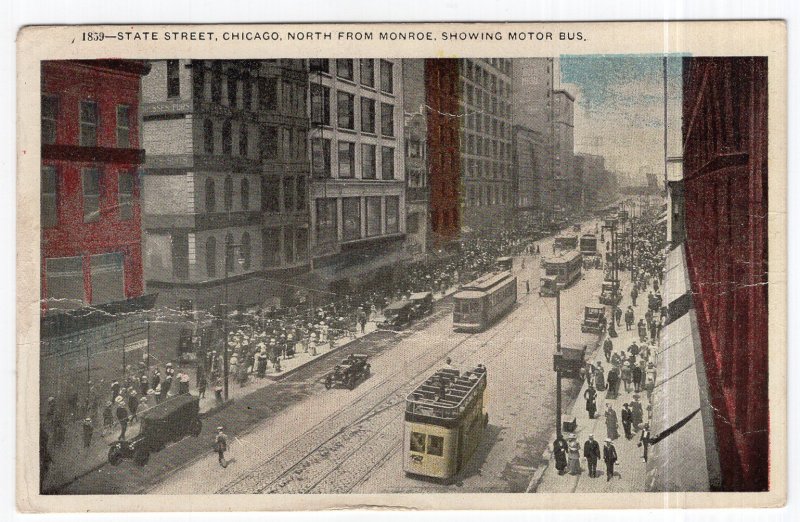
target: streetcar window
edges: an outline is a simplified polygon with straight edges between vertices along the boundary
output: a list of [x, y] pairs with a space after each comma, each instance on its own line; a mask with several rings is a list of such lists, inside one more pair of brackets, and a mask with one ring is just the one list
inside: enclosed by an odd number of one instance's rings
[[443, 437], [430, 435], [428, 437], [428, 449], [427, 453], [430, 455], [439, 456], [443, 456]]
[[425, 453], [425, 445], [426, 435], [422, 433], [415, 432], [411, 432], [410, 441], [410, 451]]

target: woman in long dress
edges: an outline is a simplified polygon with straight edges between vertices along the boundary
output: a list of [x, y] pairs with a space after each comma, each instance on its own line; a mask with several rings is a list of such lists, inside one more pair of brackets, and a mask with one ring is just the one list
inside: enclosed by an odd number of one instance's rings
[[619, 438], [617, 414], [610, 404], [607, 404], [606, 408], [605, 417], [607, 429], [607, 437], [614, 441]]
[[553, 446], [553, 450], [555, 462], [556, 469], [558, 470], [559, 475], [563, 475], [564, 472], [567, 467], [567, 454], [568, 446], [566, 442], [562, 437], [558, 437], [554, 442]]
[[581, 472], [580, 465], [580, 446], [577, 441], [574, 435], [570, 437], [570, 440], [568, 446], [569, 474], [576, 475]]

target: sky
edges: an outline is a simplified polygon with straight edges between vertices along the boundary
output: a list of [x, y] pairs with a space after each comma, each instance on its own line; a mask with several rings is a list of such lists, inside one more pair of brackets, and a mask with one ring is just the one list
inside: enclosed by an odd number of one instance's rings
[[[575, 153], [584, 152], [605, 156], [607, 168], [629, 177], [636, 184], [645, 184], [645, 172], [655, 172], [661, 177], [664, 171], [663, 150], [663, 104], [664, 96], [662, 55], [606, 55], [560, 56], [560, 84], [555, 87], [569, 91], [576, 97], [574, 125]], [[668, 123], [668, 156], [680, 156], [681, 142], [682, 69], [680, 56], [672, 55], [667, 59]]]

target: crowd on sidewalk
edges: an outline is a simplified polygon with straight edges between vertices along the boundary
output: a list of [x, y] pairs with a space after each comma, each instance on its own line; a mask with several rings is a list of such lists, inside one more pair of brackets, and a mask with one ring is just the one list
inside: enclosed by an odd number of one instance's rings
[[[649, 447], [654, 438], [649, 427], [652, 410], [650, 402], [657, 375], [657, 346], [667, 313], [660, 292], [664, 267], [663, 247], [666, 235], [662, 223], [655, 222], [652, 215], [647, 215], [634, 226], [633, 247], [627, 258], [628, 266], [631, 270], [630, 302], [623, 314], [620, 306], [610, 306], [610, 316], [602, 345], [602, 357], [594, 362], [588, 361], [582, 373], [584, 387], [582, 397], [588, 419], [600, 418], [605, 424], [605, 435], [603, 445], [589, 433], [582, 445], [576, 433], [556, 437], [552, 453], [558, 475], [578, 475], [582, 474], [581, 462], [585, 460], [589, 478], [597, 478], [597, 463], [602, 461], [606, 469], [606, 482], [615, 478], [615, 467], [619, 459], [619, 451], [634, 451], [628, 446], [635, 444], [643, 463], [647, 461]], [[647, 302], [637, 303], [638, 298], [647, 291]], [[598, 403], [602, 400], [606, 402], [598, 416]], [[616, 447], [623, 435], [622, 448]], [[621, 328], [624, 317], [625, 331]]]

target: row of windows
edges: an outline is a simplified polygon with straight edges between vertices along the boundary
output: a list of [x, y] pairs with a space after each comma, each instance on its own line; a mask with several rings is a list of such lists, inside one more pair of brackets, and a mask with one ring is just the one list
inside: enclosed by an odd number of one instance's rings
[[[464, 59], [462, 62], [462, 70], [465, 77], [486, 89], [491, 89], [494, 93], [498, 87], [498, 82], [503, 83], [503, 79], [498, 79], [497, 75], [486, 69], [481, 66], [480, 61], [471, 59]], [[510, 76], [512, 67], [511, 59], [497, 58], [481, 60], [498, 69], [505, 75]], [[509, 93], [511, 89], [507, 89]]]
[[[286, 212], [305, 211], [307, 203], [307, 182], [304, 176], [289, 176], [282, 178], [262, 178], [261, 189], [261, 210], [268, 212]], [[208, 178], [205, 184], [205, 208], [207, 213], [213, 213], [217, 211], [216, 191], [216, 184], [214, 179]], [[223, 183], [223, 211], [228, 212], [233, 210], [234, 184], [232, 176], [227, 176]], [[240, 210], [245, 211], [250, 210], [250, 182], [248, 178], [242, 178], [239, 183]]]
[[511, 166], [507, 164], [477, 159], [464, 159], [462, 162], [462, 175], [466, 178], [508, 179], [511, 179]]
[[[495, 112], [489, 113], [479, 112], [460, 104], [459, 112], [466, 115], [462, 120], [465, 128], [469, 130], [486, 133], [490, 133], [500, 138], [510, 139], [511, 135], [511, 123], [497, 118], [498, 114]], [[506, 110], [505, 117], [510, 118], [510, 104]]]
[[[276, 227], [261, 229], [262, 268], [271, 268], [303, 262], [308, 259], [308, 228]], [[218, 263], [221, 255], [223, 259], [225, 273], [229, 275], [249, 271], [253, 268], [252, 257], [253, 241], [249, 232], [245, 231], [236, 243], [232, 233], [227, 233], [223, 244], [218, 246], [217, 237], [211, 236], [205, 240], [205, 254], [206, 276], [215, 278], [218, 274]]]
[[504, 88], [498, 93], [482, 89], [462, 79], [461, 84], [461, 92], [463, 95], [463, 101], [480, 109], [488, 111], [505, 113], [507, 108], [510, 111], [511, 88]]
[[[110, 202], [110, 195], [113, 191], [112, 187], [108, 186], [103, 171], [95, 166], [81, 169], [81, 202], [83, 214], [83, 222], [89, 223], [98, 221], [102, 215], [108, 214], [107, 218], [111, 219], [114, 214], [119, 221], [126, 221], [133, 218], [133, 210], [135, 175], [129, 171], [121, 171], [117, 173], [117, 196], [116, 201]], [[55, 166], [47, 165], [41, 167], [41, 227], [53, 227], [59, 225], [60, 187], [60, 177]]]
[[[98, 147], [98, 136], [100, 132], [100, 124], [101, 120], [97, 101], [90, 100], [81, 100], [78, 107], [78, 124], [79, 128], [78, 145], [86, 147]], [[55, 144], [58, 140], [58, 132], [59, 124], [64, 125], [64, 122], [60, 122], [60, 98], [55, 95], [43, 94], [41, 98], [41, 140], [43, 144]], [[115, 146], [121, 148], [131, 148], [131, 124], [135, 117], [130, 106], [126, 105], [115, 105]]]
[[[322, 198], [315, 200], [316, 210], [316, 243], [322, 245], [337, 242], [338, 234], [338, 206], [341, 201], [342, 231], [342, 241], [350, 241], [387, 234], [395, 234], [400, 232], [399, 219], [399, 196], [366, 196], [368, 197]], [[382, 205], [385, 200], [385, 224]], [[362, 232], [362, 219], [364, 224], [364, 229]]]
[[[362, 85], [373, 88], [375, 88], [375, 60], [371, 59], [358, 59], [358, 79], [356, 79], [355, 68], [355, 59], [335, 59], [335, 73], [338, 78], [354, 82], [357, 81]], [[379, 60], [379, 70], [380, 74], [379, 85], [380, 91], [390, 94], [394, 92], [394, 64], [386, 60]], [[310, 71], [313, 73], [320, 73], [331, 74], [329, 59], [310, 59]]]
[[[259, 145], [258, 156], [265, 160], [273, 160], [281, 158], [288, 161], [302, 160], [306, 158], [307, 132], [303, 129], [288, 127], [265, 126], [259, 128], [257, 137]], [[215, 123], [209, 119], [203, 121], [203, 150], [205, 154], [212, 155], [219, 153], [230, 156], [234, 155], [233, 139], [234, 133], [234, 126], [230, 120], [225, 120], [221, 126], [221, 150], [216, 147]], [[236, 136], [237, 140], [236, 155], [240, 157], [251, 157], [251, 145], [252, 139], [245, 123], [240, 123], [236, 128]]]
[[507, 186], [485, 185], [476, 186], [471, 183], [467, 188], [468, 199], [467, 200], [467, 205], [473, 207], [503, 205], [511, 203], [509, 195], [509, 189]]
[[91, 299], [86, 293], [83, 256], [45, 259], [45, 276], [46, 297], [48, 301], [48, 309], [74, 309], [89, 304], [101, 304], [125, 299], [125, 288], [124, 257], [122, 253], [108, 253], [89, 256], [87, 269], [91, 292]]
[[[360, 127], [356, 127], [356, 95], [343, 91], [336, 91], [336, 126], [342, 129], [359, 131], [370, 134], [376, 134], [376, 100], [366, 97], [359, 97]], [[311, 93], [311, 124], [330, 126], [331, 122], [330, 88], [317, 84], [312, 84], [310, 89]], [[389, 137], [395, 137], [394, 105], [387, 103], [380, 103], [380, 134]]]
[[463, 153], [472, 155], [485, 156], [506, 161], [511, 161], [512, 157], [512, 150], [511, 146], [508, 142], [485, 138], [482, 136], [469, 133], [465, 134], [462, 133], [460, 141]]
[[[348, 141], [337, 140], [336, 145], [337, 149], [337, 178], [356, 178], [356, 164], [360, 166], [360, 179], [377, 179], [377, 156], [378, 146], [364, 143], [360, 144], [360, 161], [356, 162], [356, 144]], [[317, 178], [332, 178], [331, 140], [326, 138], [314, 138], [311, 143], [312, 161], [312, 174]], [[395, 147], [380, 146], [380, 179], [387, 180], [395, 179]]]

